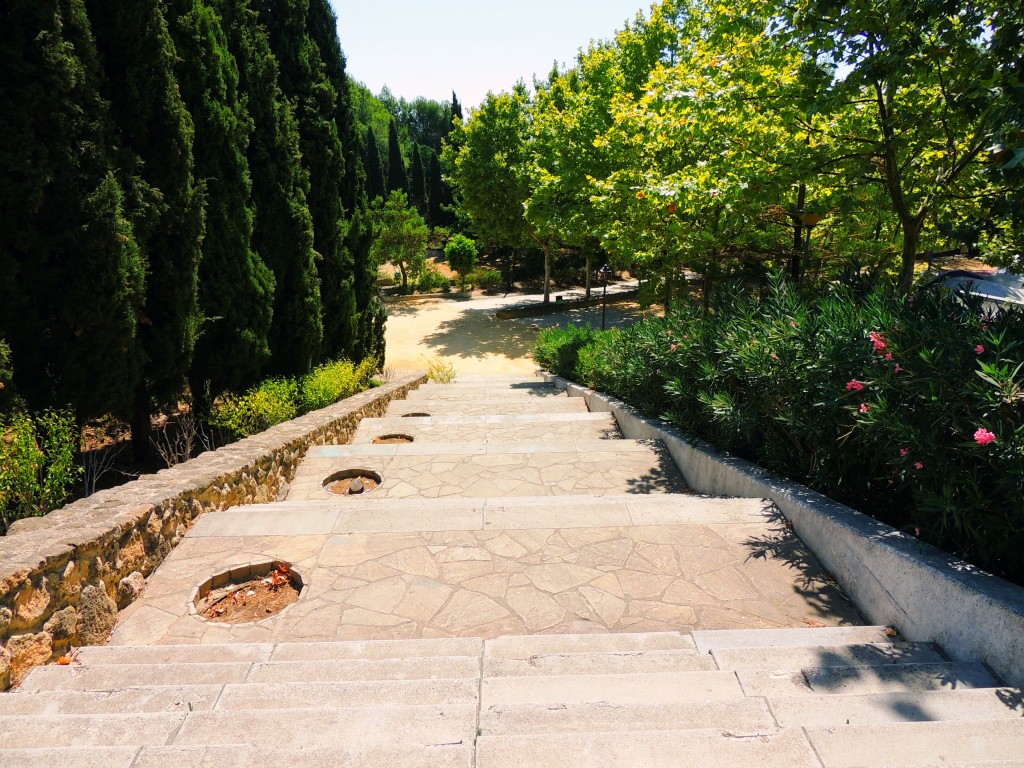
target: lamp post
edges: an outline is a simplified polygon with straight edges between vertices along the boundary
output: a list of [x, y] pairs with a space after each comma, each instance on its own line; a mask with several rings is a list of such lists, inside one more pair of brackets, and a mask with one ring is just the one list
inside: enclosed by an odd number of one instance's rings
[[607, 291], [607, 286], [608, 278], [612, 271], [607, 263], [600, 268], [599, 273], [603, 280], [603, 290], [602, 317], [601, 330], [604, 331], [606, 326]]

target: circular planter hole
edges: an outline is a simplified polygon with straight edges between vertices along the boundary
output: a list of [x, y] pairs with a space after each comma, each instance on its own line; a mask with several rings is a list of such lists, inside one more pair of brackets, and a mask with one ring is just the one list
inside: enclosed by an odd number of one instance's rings
[[293, 569], [289, 563], [277, 560], [233, 567], [212, 576], [196, 588], [189, 605], [190, 612], [207, 621], [234, 625], [256, 622], [277, 615], [300, 598], [305, 586], [301, 575]]
[[403, 434], [389, 434], [379, 436], [373, 440], [373, 444], [408, 444], [414, 442], [414, 438], [411, 436]]
[[403, 417], [430, 418], [430, 413], [415, 412], [411, 412], [413, 413], [408, 413], [402, 414], [402, 418]]
[[371, 470], [365, 469], [347, 469], [330, 474], [323, 482], [323, 486], [329, 493], [348, 496], [361, 495], [375, 490], [383, 481], [381, 475]]

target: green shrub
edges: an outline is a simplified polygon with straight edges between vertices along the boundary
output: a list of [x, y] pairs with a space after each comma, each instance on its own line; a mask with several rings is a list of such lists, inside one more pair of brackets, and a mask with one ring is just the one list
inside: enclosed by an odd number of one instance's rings
[[327, 407], [340, 400], [351, 396], [367, 388], [378, 365], [375, 358], [366, 358], [357, 366], [345, 359], [323, 365], [303, 377], [300, 388], [300, 402], [303, 413]]
[[502, 276], [500, 271], [489, 268], [482, 268], [470, 273], [467, 277], [467, 281], [481, 288], [489, 295], [493, 295], [501, 292], [503, 281]]
[[34, 417], [24, 413], [12, 413], [0, 420], [0, 532], [5, 532], [11, 522], [25, 517], [40, 516], [59, 507], [68, 496], [71, 486], [82, 475], [82, 468], [74, 463], [78, 445], [78, 436], [71, 410], [48, 410]]
[[416, 291], [423, 293], [428, 293], [438, 289], [448, 292], [451, 290], [451, 281], [434, 268], [428, 267], [422, 271], [416, 283]]
[[883, 287], [861, 292], [837, 286], [818, 296], [801, 296], [777, 278], [760, 297], [733, 287], [717, 291], [710, 313], [689, 303], [676, 306], [668, 318], [650, 318], [621, 331], [605, 333], [575, 330], [541, 332], [534, 355], [541, 365], [634, 404], [651, 415], [663, 416], [716, 446], [799, 481], [1002, 576], [1024, 583], [1024, 509], [1019, 500], [1024, 497], [1024, 317], [1018, 312], [986, 317], [977, 300], [929, 291], [908, 300]]
[[448, 265], [460, 274], [460, 289], [464, 291], [468, 276], [475, 268], [477, 257], [477, 247], [473, 240], [461, 234], [457, 234], [449, 240], [445, 247], [445, 254]]
[[210, 420], [212, 424], [234, 437], [240, 438], [261, 432], [275, 425], [296, 417], [299, 413], [299, 387], [295, 379], [273, 378], [264, 381], [241, 396], [227, 395], [217, 401], [212, 410]]

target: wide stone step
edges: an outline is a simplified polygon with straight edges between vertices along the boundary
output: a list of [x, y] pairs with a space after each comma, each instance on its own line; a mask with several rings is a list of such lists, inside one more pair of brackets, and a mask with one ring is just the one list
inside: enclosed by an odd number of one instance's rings
[[737, 675], [747, 696], [791, 696], [805, 694], [862, 694], [929, 691], [965, 688], [993, 688], [1001, 685], [981, 663], [933, 663], [929, 664], [898, 664], [883, 666], [837, 667], [771, 671], [753, 670], [739, 671]]
[[351, 659], [249, 663], [239, 662], [235, 663], [117, 664], [70, 667], [49, 666], [33, 669], [20, 688], [25, 691], [58, 690], [102, 691], [141, 686], [181, 685], [184, 680], [196, 686], [250, 682], [304, 682], [358, 680], [462, 679], [478, 677], [480, 661], [478, 656], [445, 656], [439, 657], [372, 659]]
[[91, 666], [107, 664], [160, 664], [241, 662], [294, 661], [357, 659], [370, 660], [480, 655], [483, 641], [478, 638], [431, 638], [433, 639], [352, 641], [332, 643], [260, 643], [130, 646], [92, 646], [78, 649], [75, 656], [81, 663]]
[[921, 721], [975, 721], [1009, 719], [1019, 719], [1024, 716], [1024, 698], [1020, 690], [1007, 688], [985, 688], [859, 695], [841, 695], [823, 694], [784, 698], [770, 697], [767, 701], [780, 726], [832, 727], [846, 725], [865, 725], [879, 723]]
[[858, 725], [829, 728], [807, 728], [806, 732], [826, 768], [883, 768], [891, 766], [943, 766], [961, 764], [987, 764], [992, 761], [1015, 761], [1018, 766], [1024, 759], [1024, 718], [983, 722], [934, 722]]
[[775, 731], [775, 722], [763, 699], [741, 699], [721, 701], [702, 701], [691, 703], [640, 703], [611, 706], [605, 702], [553, 706], [531, 704], [497, 705], [481, 709], [480, 727], [483, 735], [524, 735], [550, 733], [621, 732], [664, 730], [716, 729], [735, 731]]
[[762, 524], [773, 512], [772, 504], [754, 499], [728, 499], [687, 494], [662, 494], [640, 495], [618, 494], [596, 496], [582, 495], [473, 499], [390, 499], [371, 496], [289, 501], [262, 505], [242, 506], [206, 514], [200, 518], [189, 533], [190, 537], [317, 535], [363, 532], [394, 532], [468, 530], [518, 530], [522, 529], [670, 525], [696, 525], [705, 526]]
[[561, 414], [529, 414], [499, 417], [435, 418], [395, 418], [363, 419], [351, 441], [353, 445], [370, 444], [379, 438], [395, 435], [407, 436], [417, 443], [508, 442], [590, 439], [622, 439], [617, 424], [611, 414], [591, 413], [565, 413]]
[[691, 672], [572, 675], [556, 676], [525, 676], [484, 678], [481, 695], [482, 708], [505, 705], [559, 706], [581, 704], [605, 704], [613, 706], [666, 703], [691, 703], [704, 701], [741, 699], [744, 695], [735, 676], [732, 672], [712, 671]]
[[290, 768], [380, 768], [384, 766], [399, 768], [470, 768], [473, 763], [474, 747], [472, 742], [452, 744], [403, 745], [377, 744], [363, 744], [297, 749], [280, 749], [242, 745], [185, 747], [145, 747], [141, 751], [136, 747], [82, 747], [0, 750], [0, 768], [53, 768], [57, 766], [72, 766], [76, 768], [227, 768], [264, 768], [279, 766]]
[[532, 383], [528, 386], [496, 388], [484, 384], [478, 385], [440, 385], [428, 388], [422, 388], [408, 392], [405, 398], [407, 402], [432, 399], [461, 401], [498, 402], [506, 400], [564, 398], [568, 397], [565, 391], [557, 389], [550, 385]]
[[163, 746], [170, 742], [181, 727], [188, 713], [145, 713], [33, 715], [0, 716], [0, 748], [107, 746]]
[[638, 731], [627, 734], [617, 733], [548, 734], [525, 736], [481, 736], [477, 743], [477, 768], [594, 768], [640, 766], [647, 768], [795, 768], [821, 768], [803, 733], [796, 729], [741, 731], [707, 729], [672, 731]]
[[552, 386], [543, 376], [517, 373], [503, 374], [468, 373], [458, 373], [456, 379], [448, 384], [430, 381], [421, 384], [419, 388], [440, 388], [454, 386], [513, 386], [537, 384]]
[[620, 651], [597, 653], [560, 653], [536, 654], [524, 659], [484, 658], [484, 677], [500, 677], [542, 675], [577, 675], [709, 671], [717, 669], [714, 663], [709, 657], [689, 650], [648, 651]]
[[224, 691], [224, 685], [188, 685], [184, 684], [149, 687], [133, 687], [102, 691], [47, 690], [32, 692], [9, 692], [0, 697], [0, 715], [114, 714], [130, 712], [137, 713], [163, 713], [196, 711], [212, 709]]
[[886, 664], [909, 663], [943, 663], [949, 660], [934, 644], [897, 642], [808, 647], [783, 647], [740, 649], [721, 649], [710, 652], [720, 669], [747, 670], [799, 669], [814, 667], [880, 666]]
[[781, 647], [822, 646], [879, 643], [886, 643], [892, 640], [884, 626], [841, 626], [835, 627], [766, 629], [715, 630], [693, 631], [693, 637], [699, 651], [706, 654], [714, 650]]
[[537, 655], [567, 653], [632, 653], [650, 651], [696, 651], [696, 646], [690, 634], [681, 632], [654, 632], [650, 633], [622, 633], [510, 635], [486, 640], [484, 646], [485, 659], [500, 659], [525, 660]]
[[677, 467], [664, 447], [653, 441], [596, 440], [565, 443], [540, 442], [531, 444], [499, 443], [445, 445], [440, 452], [437, 445], [418, 444], [398, 445], [324, 446], [312, 448], [300, 465], [288, 490], [288, 500], [323, 499], [331, 495], [323, 485], [334, 473], [357, 469], [374, 471], [383, 479], [379, 487], [364, 495], [376, 498], [472, 498], [623, 493], [682, 493], [688, 489]]
[[556, 397], [548, 398], [531, 398], [524, 400], [497, 399], [485, 402], [444, 399], [420, 399], [413, 401], [393, 401], [389, 404], [385, 413], [385, 417], [403, 417], [413, 414], [425, 414], [432, 417], [445, 414], [456, 413], [464, 417], [500, 414], [573, 413], [584, 413], [589, 412], [584, 398]]

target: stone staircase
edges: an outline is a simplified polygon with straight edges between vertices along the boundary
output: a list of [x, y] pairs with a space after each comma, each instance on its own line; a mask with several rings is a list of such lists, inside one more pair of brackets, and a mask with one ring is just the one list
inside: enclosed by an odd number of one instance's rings
[[[198, 766], [203, 768], [393, 766], [397, 768], [550, 768], [740, 766], [1023, 768], [1024, 764], [1024, 697], [978, 664], [952, 661], [935, 645], [904, 642], [881, 626], [818, 626], [850, 621], [834, 594], [809, 578], [814, 559], [791, 540], [753, 534], [771, 527], [759, 500], [699, 498], [689, 492], [657, 443], [622, 440], [612, 419], [530, 377], [466, 377], [453, 385], [426, 384], [379, 419], [365, 419], [351, 444], [311, 450], [283, 503], [212, 512], [201, 520], [149, 581], [148, 594], [126, 611], [110, 646], [80, 648], [71, 664], [36, 668], [16, 691], [0, 696], [0, 768]], [[280, 616], [237, 630], [205, 624], [183, 610], [198, 567], [222, 568], [237, 562], [236, 551], [252, 556], [287, 554], [309, 581], [309, 595]], [[351, 464], [381, 472], [382, 486], [364, 497], [330, 498], [321, 488], [325, 475]], [[470, 600], [459, 625], [451, 603], [475, 592], [508, 618], [476, 626]], [[402, 612], [426, 582], [452, 593], [420, 618]], [[397, 613], [406, 624], [351, 625], [350, 615]], [[400, 433], [415, 438], [409, 445], [373, 445], [374, 437]], [[549, 623], [531, 595], [565, 614]], [[300, 643], [354, 634], [367, 639]], [[302, 602], [323, 604], [305, 616]], [[401, 630], [406, 639], [375, 639]]]

